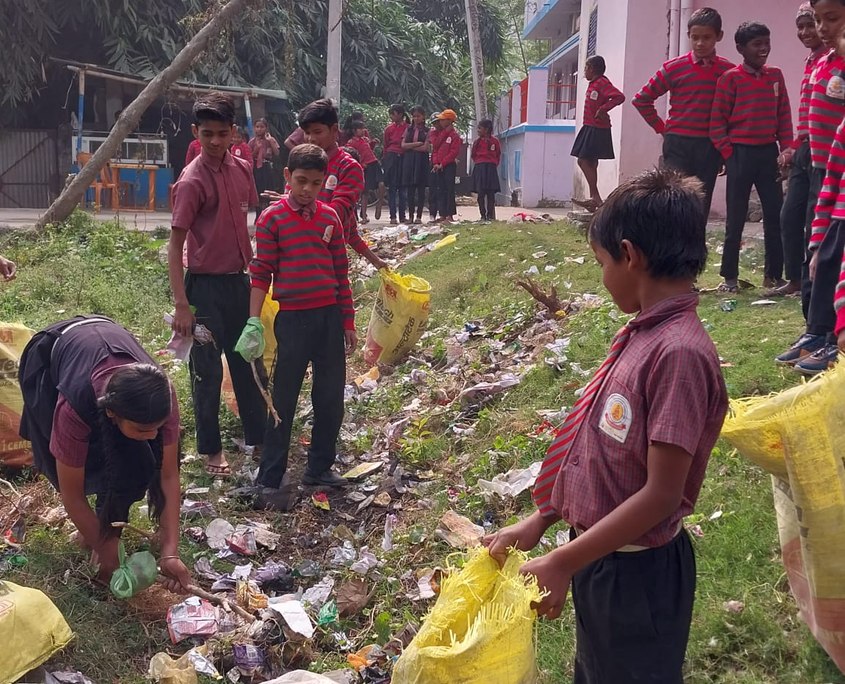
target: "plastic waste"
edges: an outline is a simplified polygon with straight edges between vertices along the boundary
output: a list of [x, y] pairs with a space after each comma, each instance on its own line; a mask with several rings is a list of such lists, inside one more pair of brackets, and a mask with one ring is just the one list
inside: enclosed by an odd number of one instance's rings
[[149, 551], [142, 551], [134, 553], [127, 558], [122, 541], [118, 548], [119, 567], [114, 571], [110, 581], [110, 589], [113, 595], [120, 599], [128, 599], [154, 584], [157, 578], [158, 571], [156, 559]]

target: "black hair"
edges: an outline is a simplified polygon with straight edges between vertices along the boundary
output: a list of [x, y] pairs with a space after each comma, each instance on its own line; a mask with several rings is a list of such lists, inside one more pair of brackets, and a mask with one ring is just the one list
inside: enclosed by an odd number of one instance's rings
[[409, 110], [411, 115], [419, 113], [425, 116], [426, 112], [425, 108], [420, 105], [414, 105]]
[[352, 121], [357, 121], [364, 122], [365, 118], [363, 111], [359, 110], [354, 110], [351, 114], [349, 118]]
[[492, 134], [493, 126], [493, 121], [488, 118], [486, 119], [482, 119], [478, 124], [479, 129], [483, 128], [489, 130]]
[[299, 126], [304, 129], [311, 124], [322, 124], [329, 127], [337, 125], [339, 121], [338, 112], [331, 100], [325, 98], [312, 102], [307, 105], [300, 111], [298, 116]]
[[349, 123], [349, 128], [352, 132], [359, 130], [366, 128], [364, 121], [354, 120]]
[[204, 95], [194, 103], [192, 111], [195, 126], [205, 121], [216, 121], [228, 124], [233, 125], [235, 121], [235, 108], [233, 100], [229, 95], [215, 91]]
[[756, 38], [771, 37], [771, 31], [766, 25], [759, 22], [743, 22], [737, 29], [735, 35], [735, 41], [738, 46], [743, 47]]
[[706, 7], [695, 10], [688, 21], [688, 33], [694, 26], [712, 27], [718, 36], [723, 31], [723, 23], [722, 18], [718, 11], [712, 8]]
[[[171, 414], [171, 388], [167, 375], [157, 366], [143, 362], [117, 368], [108, 382], [103, 395], [97, 401], [107, 484], [102, 503], [98, 500], [98, 516], [100, 523], [101, 535], [105, 538], [115, 533], [111, 524], [118, 521], [125, 512], [121, 505], [121, 496], [117, 493], [127, 490], [127, 483], [149, 475], [148, 488], [149, 518], [158, 521], [164, 509], [165, 499], [161, 484], [161, 472], [163, 460], [163, 442], [161, 432], [148, 443], [149, 448], [126, 449], [126, 442], [131, 440], [122, 435], [113, 418], [119, 418], [143, 425], [152, 425], [166, 419]], [[127, 458], [127, 450], [134, 456], [146, 457], [146, 463]]]
[[348, 146], [341, 148], [357, 162], [360, 163], [360, 155], [355, 148]]
[[594, 72], [601, 76], [605, 74], [606, 70], [606, 62], [602, 56], [595, 55], [586, 59], [585, 65], [591, 67]]
[[[820, 0], [810, 0], [811, 5], [814, 7]], [[841, 4], [845, 5], [845, 0], [840, 0], [840, 4]]]
[[410, 123], [410, 119], [407, 113], [404, 104], [396, 103], [389, 106], [388, 113], [393, 114], [395, 113], [400, 114], [406, 123]]
[[615, 261], [622, 257], [621, 241], [628, 240], [645, 255], [648, 263], [648, 272], [653, 278], [691, 279], [703, 272], [707, 262], [706, 230], [702, 184], [696, 178], [684, 176], [676, 171], [655, 169], [643, 173], [619, 186], [596, 213], [589, 228], [589, 239], [604, 248]]
[[304, 143], [294, 147], [290, 152], [286, 166], [289, 171], [292, 172], [298, 169], [307, 170], [316, 170], [325, 173], [328, 165], [328, 158], [323, 149], [316, 145], [308, 143]]

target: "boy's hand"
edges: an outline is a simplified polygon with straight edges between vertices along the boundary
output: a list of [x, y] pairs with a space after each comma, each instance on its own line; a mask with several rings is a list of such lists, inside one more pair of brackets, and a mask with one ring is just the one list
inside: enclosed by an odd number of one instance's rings
[[268, 190], [262, 192], [260, 196], [264, 198], [274, 202], [282, 199], [284, 196], [283, 194], [273, 191]]
[[520, 573], [536, 576], [540, 589], [547, 593], [538, 604], [532, 604], [540, 617], [545, 617], [550, 620], [559, 618], [565, 604], [572, 578], [572, 574], [562, 567], [558, 557], [552, 552], [541, 557], [533, 559], [525, 563], [520, 569]]
[[538, 544], [540, 539], [547, 528], [545, 521], [537, 511], [532, 515], [519, 522], [504, 528], [490, 535], [485, 536], [482, 540], [482, 544], [487, 547], [491, 556], [502, 566], [507, 558], [508, 550], [512, 547], [522, 551], [528, 551], [532, 549]]
[[195, 322], [195, 318], [189, 304], [176, 304], [171, 328], [179, 336], [190, 338], [193, 334], [193, 327]]
[[845, 330], [843, 330], [843, 331], [839, 333], [838, 340], [838, 345], [840, 352], [845, 353]]
[[163, 584], [167, 590], [177, 594], [183, 594], [188, 592], [187, 588], [191, 581], [191, 576], [189, 570], [179, 558], [170, 557], [160, 560], [159, 567], [166, 580]]
[[785, 172], [792, 164], [794, 154], [794, 150], [792, 148], [788, 148], [781, 153], [778, 158], [778, 165], [781, 170]]
[[6, 282], [13, 280], [16, 276], [16, 264], [12, 261], [4, 257], [0, 256], [0, 273]]
[[810, 281], [814, 281], [816, 276], [818, 261], [818, 251], [814, 251], [809, 264], [809, 277]]
[[344, 333], [346, 353], [347, 355], [351, 355], [356, 348], [358, 343], [358, 339], [357, 334], [355, 330], [345, 330]]
[[378, 270], [387, 269], [389, 270], [389, 264], [376, 255], [374, 253], [370, 260], [371, 264]]
[[234, 348], [243, 358], [247, 363], [251, 363], [257, 359], [262, 357], [265, 349], [264, 326], [259, 317], [250, 317], [247, 322]]

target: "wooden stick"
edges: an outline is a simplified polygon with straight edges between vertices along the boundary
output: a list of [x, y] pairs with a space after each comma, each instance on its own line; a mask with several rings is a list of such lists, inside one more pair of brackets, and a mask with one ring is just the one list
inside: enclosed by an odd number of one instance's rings
[[142, 536], [149, 540], [153, 540], [155, 538], [155, 534], [139, 528], [135, 527], [128, 523], [124, 522], [115, 522], [111, 523], [112, 528], [124, 529]]
[[281, 422], [280, 418], [274, 406], [272, 398], [270, 394], [262, 383], [258, 373], [257, 359], [250, 364], [253, 374], [254, 380], [263, 398], [274, 421], [274, 426], [278, 426]]
[[[190, 593], [222, 607], [226, 610], [233, 611], [247, 621], [251, 623], [256, 620], [255, 616], [236, 604], [230, 603], [227, 599], [214, 595], [195, 585], [189, 584], [184, 588]], [[158, 581], [163, 583], [170, 580], [159, 574]]]

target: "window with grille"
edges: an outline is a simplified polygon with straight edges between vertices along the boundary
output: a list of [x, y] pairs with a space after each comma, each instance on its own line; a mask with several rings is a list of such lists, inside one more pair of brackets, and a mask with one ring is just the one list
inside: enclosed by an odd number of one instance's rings
[[597, 34], [598, 12], [598, 7], [594, 7], [590, 15], [588, 32], [587, 55], [589, 57], [596, 55], [597, 51]]

